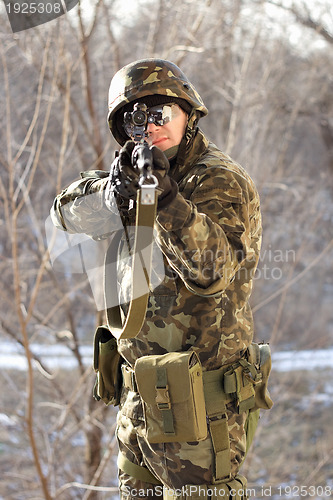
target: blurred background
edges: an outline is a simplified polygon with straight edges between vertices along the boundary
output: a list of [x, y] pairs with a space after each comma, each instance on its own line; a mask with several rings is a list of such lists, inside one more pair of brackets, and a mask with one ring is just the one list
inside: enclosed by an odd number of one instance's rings
[[252, 299], [256, 330], [255, 341], [269, 341], [274, 358], [270, 389], [275, 405], [269, 413], [263, 413], [256, 439], [243, 469], [258, 498], [287, 498], [294, 496], [326, 500], [333, 491], [332, 455], [333, 359], [332, 193], [333, 153], [333, 10], [331, 0], [136, 0], [86, 0], [60, 18], [39, 27], [12, 34], [3, 3], [0, 7], [0, 170], [0, 279], [0, 383], [0, 498], [8, 500], [42, 499], [117, 499], [115, 424], [116, 411], [92, 400], [94, 377], [92, 366], [92, 342], [95, 326], [101, 319], [86, 274], [65, 266], [62, 270], [51, 265], [45, 227], [54, 196], [86, 169], [109, 169], [117, 147], [106, 124], [108, 87], [113, 74], [124, 65], [139, 58], [160, 57], [175, 61], [195, 85], [210, 112], [199, 124], [212, 141], [246, 168], [255, 181], [261, 197], [264, 231], [262, 251]]

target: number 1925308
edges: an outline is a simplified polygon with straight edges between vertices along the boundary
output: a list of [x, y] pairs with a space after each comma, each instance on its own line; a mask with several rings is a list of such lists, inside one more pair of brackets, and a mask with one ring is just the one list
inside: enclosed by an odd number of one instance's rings
[[279, 486], [277, 489], [280, 496], [285, 497], [317, 497], [315, 498], [331, 497], [333, 490], [332, 486], [299, 486], [295, 485], [293, 486]]
[[40, 2], [25, 2], [19, 3], [21, 2], [7, 3], [6, 6], [7, 12], [10, 14], [25, 14], [32, 15], [37, 13], [40, 14], [60, 14], [64, 13], [62, 6], [60, 2], [44, 2], [38, 1]]

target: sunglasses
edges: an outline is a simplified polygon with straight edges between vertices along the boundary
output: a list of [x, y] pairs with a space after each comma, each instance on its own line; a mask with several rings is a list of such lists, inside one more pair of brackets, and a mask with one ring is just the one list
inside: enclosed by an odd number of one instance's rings
[[158, 126], [162, 126], [170, 122], [180, 115], [181, 113], [179, 106], [174, 103], [159, 105], [151, 107], [147, 109], [147, 116], [148, 114], [147, 123], [153, 123]]
[[133, 133], [135, 128], [140, 128], [145, 130], [150, 122], [157, 126], [161, 126], [165, 125], [173, 120], [181, 114], [181, 108], [174, 103], [163, 104], [148, 108], [144, 105], [135, 105], [133, 112], [126, 112], [124, 115], [124, 121], [123, 126], [127, 135], [131, 137], [136, 134]]

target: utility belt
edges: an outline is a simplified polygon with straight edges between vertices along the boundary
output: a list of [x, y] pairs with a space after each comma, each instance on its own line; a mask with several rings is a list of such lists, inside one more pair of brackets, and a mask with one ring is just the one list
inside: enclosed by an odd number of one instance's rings
[[204, 440], [210, 432], [215, 458], [215, 470], [213, 475], [217, 483], [230, 479], [230, 447], [227, 410], [231, 404], [233, 411], [240, 413], [247, 412], [245, 427], [248, 451], [256, 429], [260, 409], [269, 409], [273, 406], [267, 387], [271, 366], [270, 348], [268, 344], [251, 344], [242, 358], [233, 363], [211, 371], [203, 371], [198, 355], [193, 351], [167, 353], [163, 355], [149, 355], [138, 358], [133, 369], [123, 362], [115, 347], [115, 339], [105, 327], [99, 327], [95, 335], [94, 366], [97, 373], [97, 380], [94, 393], [96, 399], [101, 399], [107, 404], [119, 404], [120, 383], [129, 390], [139, 393], [143, 404], [145, 424], [142, 435], [151, 443], [176, 442], [192, 442]]
[[[267, 382], [271, 366], [271, 358], [269, 344], [257, 344], [253, 343], [247, 350], [245, 356], [234, 363], [215, 370], [201, 372], [205, 389], [205, 394], [206, 404], [211, 404], [210, 398], [214, 400], [216, 396], [223, 399], [225, 403], [235, 402], [239, 413], [254, 408], [270, 409], [273, 404], [270, 398], [267, 388]], [[123, 382], [124, 387], [135, 392], [139, 392], [134, 369], [125, 363], [121, 367]], [[139, 359], [150, 360], [154, 366], [158, 358], [170, 361], [170, 354], [158, 356], [146, 356]], [[185, 357], [191, 356], [194, 352], [186, 353], [170, 353], [174, 356], [185, 355]], [[136, 366], [142, 363], [138, 359]]]
[[[249, 410], [264, 409], [269, 409], [273, 406], [267, 387], [271, 366], [271, 357], [269, 345], [252, 343], [242, 358], [233, 363], [211, 371], [203, 371], [200, 362], [196, 353], [191, 351], [161, 355], [150, 355], [139, 358], [136, 362], [134, 371], [129, 365], [125, 364], [117, 351], [117, 342], [106, 325], [97, 328], [94, 341], [94, 368], [97, 374], [94, 395], [97, 400], [101, 399], [107, 404], [119, 405], [119, 394], [121, 384], [133, 392], [139, 392], [144, 402], [149, 405], [154, 406], [159, 400], [164, 389], [165, 402], [171, 405], [176, 401], [179, 393], [184, 398], [190, 395], [184, 393], [192, 391], [192, 379], [195, 383], [194, 389], [203, 387], [205, 404], [208, 414], [215, 406], [218, 399], [225, 404], [233, 402], [238, 413]], [[197, 379], [193, 379], [191, 366], [196, 366]], [[157, 384], [157, 375], [163, 372], [164, 376], [159, 375]], [[185, 388], [180, 389], [186, 380]], [[118, 381], [120, 372], [122, 380]]]
[[239, 413], [247, 412], [245, 427], [247, 444], [247, 452], [251, 444], [257, 425], [260, 409], [270, 409], [273, 404], [267, 388], [268, 379], [271, 368], [271, 358], [269, 344], [251, 344], [242, 358], [231, 364], [212, 371], [203, 371], [197, 354], [191, 351], [180, 353], [170, 353], [163, 355], [144, 356], [136, 361], [134, 369], [125, 364], [121, 366], [123, 385], [129, 390], [139, 392], [143, 404], [145, 425], [144, 436], [151, 443], [174, 442], [189, 442], [205, 440], [209, 431], [212, 442], [215, 459], [213, 475], [215, 483], [225, 482], [231, 479], [230, 443], [227, 413], [227, 405], [231, 404], [233, 409]]

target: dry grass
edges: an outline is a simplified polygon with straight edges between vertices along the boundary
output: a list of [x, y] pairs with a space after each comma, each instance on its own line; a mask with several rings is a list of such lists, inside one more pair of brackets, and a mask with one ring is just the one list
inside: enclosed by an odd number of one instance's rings
[[[249, 486], [256, 488], [256, 498], [280, 498], [287, 498], [291, 487], [290, 497], [317, 498], [327, 498], [332, 496], [327, 493], [333, 490], [332, 464], [333, 458], [333, 436], [331, 431], [333, 398], [332, 371], [328, 372], [324, 371], [302, 371], [286, 373], [273, 372], [271, 382], [271, 393], [275, 403], [271, 412], [263, 413], [252, 450], [243, 468], [243, 473], [250, 479]], [[262, 494], [262, 486], [266, 488], [266, 494]], [[301, 496], [300, 486], [304, 486]]]
[[[243, 467], [242, 473], [249, 478], [249, 488], [255, 488], [256, 495], [250, 498], [288, 498], [286, 487], [298, 487], [305, 486], [303, 498], [325, 499], [329, 496], [318, 487], [330, 486], [333, 491], [332, 470], [333, 436], [331, 430], [333, 398], [332, 380], [333, 372], [317, 371], [301, 371], [286, 373], [273, 372], [271, 379], [270, 390], [275, 403], [271, 412], [263, 412], [253, 447]], [[51, 491], [56, 492], [66, 483], [76, 482], [84, 483], [85, 436], [83, 431], [88, 423], [84, 416], [86, 401], [90, 393], [76, 401], [73, 408], [79, 420], [74, 419], [74, 414], [68, 413], [66, 420], [62, 423], [63, 411], [60, 401], [56, 399], [52, 384], [36, 374], [36, 432], [45, 472], [47, 471]], [[0, 498], [8, 500], [29, 500], [42, 498], [25, 429], [23, 400], [18, 396], [24, 392], [25, 373], [12, 371], [2, 373], [2, 385], [7, 388], [1, 393], [1, 406], [9, 419], [0, 426]], [[91, 418], [104, 429], [103, 443], [106, 451], [112, 441], [115, 412], [111, 407], [103, 415], [99, 406]], [[117, 484], [115, 463], [116, 447], [115, 445], [100, 484], [111, 487]], [[71, 487], [53, 497], [61, 500], [78, 499], [82, 500], [85, 490], [77, 487]], [[56, 379], [64, 389], [69, 385], [70, 377], [75, 380], [76, 372], [61, 371]], [[99, 500], [115, 498], [113, 493], [99, 493]], [[292, 497], [298, 497], [298, 491], [294, 488]], [[317, 487], [313, 495], [310, 486]]]
[[[76, 499], [80, 500], [84, 498], [85, 489], [75, 486], [61, 490], [65, 485], [73, 482], [86, 484], [86, 434], [92, 426], [101, 427], [103, 434], [103, 452], [111, 452], [111, 458], [102, 476], [101, 484], [114, 488], [117, 484], [115, 464], [116, 445], [114, 435], [115, 410], [110, 407], [106, 413], [102, 404], [96, 405], [96, 410], [88, 413], [87, 406], [92, 395], [93, 373], [79, 388], [78, 398], [66, 404], [59, 397], [59, 393], [54, 386], [54, 380], [48, 380], [36, 372], [35, 377], [35, 410], [34, 414], [35, 434], [44, 473], [47, 477], [49, 488], [54, 499], [61, 500]], [[7, 389], [1, 393], [0, 400], [2, 419], [0, 427], [0, 499], [13, 500], [43, 499], [26, 430], [24, 393], [25, 393], [25, 372], [11, 370], [1, 372], [1, 384]], [[60, 370], [56, 378], [57, 384], [68, 397], [80, 378], [76, 370], [68, 371]], [[110, 492], [106, 498], [111, 498]]]

